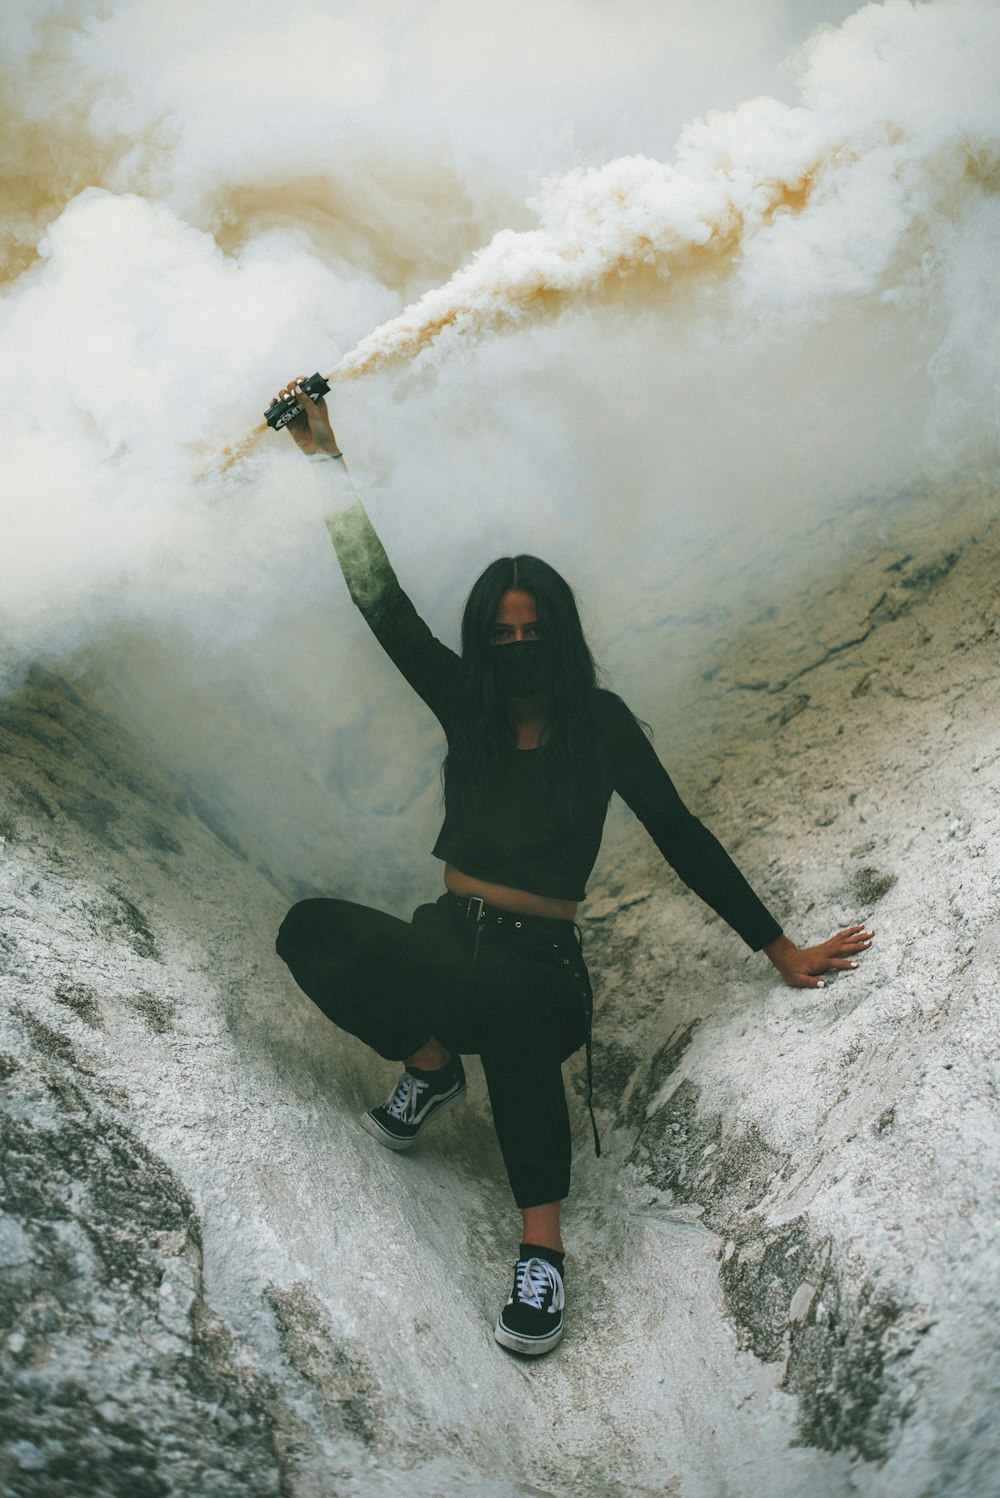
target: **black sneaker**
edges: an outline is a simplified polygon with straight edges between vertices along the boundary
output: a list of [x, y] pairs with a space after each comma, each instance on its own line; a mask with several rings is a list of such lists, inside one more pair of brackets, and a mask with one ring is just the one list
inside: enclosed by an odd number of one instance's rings
[[394, 1150], [404, 1150], [410, 1147], [423, 1128], [435, 1117], [453, 1108], [463, 1101], [466, 1093], [466, 1080], [460, 1057], [455, 1054], [443, 1069], [437, 1071], [405, 1070], [397, 1085], [385, 1104], [369, 1110], [361, 1119], [362, 1127], [383, 1145]]
[[504, 1347], [524, 1354], [535, 1355], [545, 1353], [554, 1347], [562, 1337], [565, 1300], [564, 1282], [560, 1271], [545, 1258], [532, 1256], [518, 1260], [515, 1266], [514, 1288], [510, 1298], [500, 1314], [495, 1330], [495, 1338]]

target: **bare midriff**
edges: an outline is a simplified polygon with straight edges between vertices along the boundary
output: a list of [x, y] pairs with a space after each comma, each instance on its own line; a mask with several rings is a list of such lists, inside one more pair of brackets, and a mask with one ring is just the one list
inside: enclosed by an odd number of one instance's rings
[[517, 914], [571, 921], [575, 919], [578, 902], [541, 896], [533, 893], [481, 880], [465, 874], [447, 863], [444, 872], [444, 880], [448, 890], [464, 898], [476, 897], [497, 908]]

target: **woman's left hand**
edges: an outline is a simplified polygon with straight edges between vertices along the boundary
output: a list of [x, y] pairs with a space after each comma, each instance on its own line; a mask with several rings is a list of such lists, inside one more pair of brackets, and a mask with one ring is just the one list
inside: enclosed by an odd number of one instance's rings
[[826, 984], [820, 975], [830, 970], [853, 969], [859, 966], [856, 957], [871, 945], [875, 933], [862, 926], [852, 926], [841, 931], [823, 943], [799, 949], [787, 936], [782, 936], [763, 949], [788, 985], [796, 987], [824, 988]]
[[306, 377], [298, 376], [279, 391], [276, 400], [298, 399], [303, 409], [284, 427], [302, 451], [308, 456], [320, 453], [332, 458], [342, 456], [332, 428], [325, 399], [321, 397], [315, 402], [301, 389]]

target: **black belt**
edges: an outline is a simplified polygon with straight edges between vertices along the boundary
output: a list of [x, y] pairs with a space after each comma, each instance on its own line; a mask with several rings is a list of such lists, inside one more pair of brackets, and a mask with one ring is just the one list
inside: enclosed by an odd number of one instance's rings
[[480, 927], [484, 923], [515, 929], [536, 930], [541, 934], [547, 929], [557, 927], [571, 927], [577, 934], [579, 929], [572, 920], [536, 916], [510, 911], [490, 904], [479, 897], [465, 897], [448, 890], [447, 897], [464, 915], [466, 920]]
[[[474, 929], [473, 962], [477, 960], [481, 935], [484, 928], [496, 926], [503, 930], [533, 932], [552, 935], [560, 927], [559, 935], [564, 935], [568, 926], [575, 935], [582, 959], [582, 935], [579, 927], [574, 921], [547, 917], [532, 916], [507, 910], [491, 905], [479, 897], [465, 897], [448, 890], [448, 897]], [[587, 1007], [586, 1056], [588, 1092], [587, 1104], [592, 1126], [596, 1156], [601, 1157], [601, 1146], [593, 1108], [592, 1018], [592, 998]], [[566, 965], [570, 965], [568, 958], [563, 960]]]

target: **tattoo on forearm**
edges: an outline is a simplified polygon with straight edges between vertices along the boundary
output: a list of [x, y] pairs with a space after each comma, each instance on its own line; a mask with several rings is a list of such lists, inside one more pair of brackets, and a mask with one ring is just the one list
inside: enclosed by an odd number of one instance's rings
[[348, 509], [326, 518], [326, 524], [353, 601], [366, 616], [379, 612], [379, 604], [398, 588], [398, 581], [382, 544], [360, 500]]

